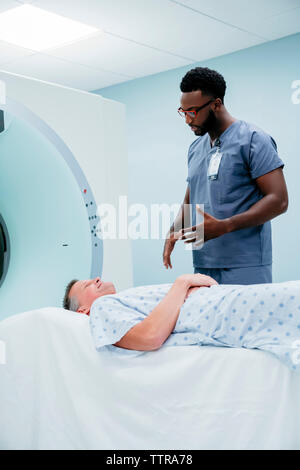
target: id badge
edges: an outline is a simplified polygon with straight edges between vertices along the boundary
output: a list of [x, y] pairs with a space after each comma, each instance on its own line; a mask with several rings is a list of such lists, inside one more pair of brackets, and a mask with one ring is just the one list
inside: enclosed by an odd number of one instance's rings
[[208, 171], [208, 178], [209, 180], [213, 180], [217, 179], [218, 175], [219, 167], [222, 157], [223, 154], [218, 150], [217, 152], [212, 155], [210, 161]]

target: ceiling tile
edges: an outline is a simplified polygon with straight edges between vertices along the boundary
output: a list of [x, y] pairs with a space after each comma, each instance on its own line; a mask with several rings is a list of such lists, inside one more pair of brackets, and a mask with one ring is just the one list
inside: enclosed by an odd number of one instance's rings
[[144, 46], [139, 45], [134, 42], [121, 39], [111, 35], [103, 33], [97, 36], [60, 48], [53, 49], [47, 52], [48, 55], [69, 60], [81, 64], [95, 68], [122, 74], [128, 75], [129, 78], [135, 77], [139, 77], [187, 65], [190, 61]]
[[121, 75], [111, 73], [97, 70], [41, 54], [38, 53], [26, 58], [17, 60], [3, 67], [3, 70], [54, 83], [70, 87], [89, 91], [108, 86], [116, 83], [120, 83], [128, 80], [128, 78]]
[[[206, 0], [169, 0], [170, 2], [182, 5], [204, 14], [208, 15], [225, 22], [236, 26], [251, 32], [257, 32], [256, 23], [262, 23], [263, 25], [265, 19], [291, 10], [300, 6], [300, 0], [252, 0], [249, 2], [238, 0], [210, 0], [209, 2]], [[264, 37], [268, 37], [268, 27], [266, 23], [266, 27], [262, 30], [261, 28], [258, 29], [259, 33], [263, 32]]]
[[289, 11], [288, 12], [273, 16], [262, 21], [257, 21], [256, 27], [256, 31], [260, 32], [266, 29], [268, 30], [268, 37], [271, 39], [276, 39], [293, 34], [300, 32], [300, 7]]
[[208, 59], [260, 44], [264, 42], [298, 32], [300, 23], [300, 0], [254, 0], [250, 2], [235, 0], [173, 0], [0, 0], [0, 11], [26, 3], [32, 3], [38, 7], [102, 29], [104, 33], [60, 48], [49, 50], [43, 54], [28, 55], [30, 51], [0, 42], [0, 67], [22, 74], [35, 76], [40, 79], [89, 90], [103, 87]]
[[258, 38], [247, 33], [200, 14], [168, 0], [116, 0], [112, 1], [102, 0], [63, 0], [37, 0], [36, 5], [56, 12], [101, 28], [107, 32], [177, 55], [189, 60], [198, 60], [199, 51], [220, 41], [225, 43], [225, 50], [233, 45], [241, 44], [240, 48], [250, 46], [264, 41], [264, 37]]
[[30, 50], [18, 47], [7, 43], [2, 41], [0, 41], [0, 66], [2, 66], [7, 63], [13, 61], [22, 57], [25, 57], [34, 54], [34, 52]]

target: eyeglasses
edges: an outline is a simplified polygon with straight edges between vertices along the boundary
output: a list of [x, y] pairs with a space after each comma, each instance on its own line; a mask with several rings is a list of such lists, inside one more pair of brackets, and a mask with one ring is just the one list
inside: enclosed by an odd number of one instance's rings
[[186, 111], [181, 108], [182, 107], [178, 108], [178, 112], [182, 118], [187, 116], [191, 118], [195, 118], [199, 111], [208, 105], [215, 100], [213, 98], [206, 103], [200, 107], [195, 107], [194, 110], [192, 110]]

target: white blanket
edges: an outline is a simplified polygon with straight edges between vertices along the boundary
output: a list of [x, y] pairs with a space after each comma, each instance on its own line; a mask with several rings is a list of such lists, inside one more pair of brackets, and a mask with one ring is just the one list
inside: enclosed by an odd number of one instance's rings
[[104, 353], [96, 352], [89, 332], [89, 319], [82, 315], [56, 308], [46, 308], [17, 315], [0, 322], [0, 338], [6, 345], [6, 364], [0, 364], [0, 449], [125, 449], [174, 450], [187, 449], [300, 449], [300, 376], [288, 368], [269, 353], [257, 350], [236, 349], [208, 346], [174, 346], [135, 357], [117, 356], [113, 359]]

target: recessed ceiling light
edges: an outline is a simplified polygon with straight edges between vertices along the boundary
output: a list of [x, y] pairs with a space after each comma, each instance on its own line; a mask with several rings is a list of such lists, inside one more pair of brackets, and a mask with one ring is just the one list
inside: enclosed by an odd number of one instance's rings
[[41, 51], [60, 46], [83, 39], [91, 35], [102, 32], [98, 29], [84, 24], [30, 5], [25, 5], [8, 10], [0, 14], [0, 40], [19, 46], [36, 51]]

